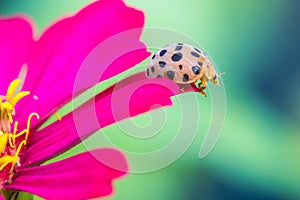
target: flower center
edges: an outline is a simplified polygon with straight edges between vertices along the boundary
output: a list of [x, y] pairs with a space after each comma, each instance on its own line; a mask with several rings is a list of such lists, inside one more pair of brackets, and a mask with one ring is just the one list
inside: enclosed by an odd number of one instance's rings
[[14, 122], [13, 117], [15, 113], [15, 107], [18, 102], [24, 97], [31, 93], [27, 91], [16, 92], [20, 82], [19, 78], [11, 82], [7, 90], [6, 96], [0, 96], [0, 189], [2, 184], [6, 182], [10, 182], [12, 176], [16, 165], [20, 165], [19, 161], [20, 157], [20, 152], [25, 149], [28, 140], [30, 129], [30, 123], [33, 116], [35, 116], [38, 120], [39, 116], [37, 113], [31, 113], [27, 120], [27, 127], [23, 130], [21, 132], [17, 132], [18, 126], [18, 121]]

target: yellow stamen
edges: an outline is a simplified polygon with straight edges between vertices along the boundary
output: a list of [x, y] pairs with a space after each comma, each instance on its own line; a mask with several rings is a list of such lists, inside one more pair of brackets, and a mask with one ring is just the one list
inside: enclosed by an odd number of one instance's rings
[[6, 155], [0, 158], [0, 170], [1, 172], [4, 168], [6, 166], [10, 163], [14, 163], [18, 162], [19, 158], [15, 156]]
[[18, 87], [20, 83], [20, 79], [14, 79], [10, 84], [7, 91], [5, 99], [5, 102], [2, 103], [2, 98], [0, 99], [1, 101], [0, 108], [1, 106], [1, 114], [0, 119], [8, 120], [11, 124], [13, 121], [12, 115], [14, 114], [14, 108], [18, 101], [29, 94], [31, 93], [27, 91], [17, 92], [19, 93], [15, 94]]
[[14, 125], [13, 133], [11, 134], [9, 134], [9, 141], [8, 139], [9, 143], [9, 144], [11, 148], [16, 148], [15, 143], [15, 138], [17, 137], [15, 137], [18, 125], [18, 121], [16, 121]]
[[23, 140], [19, 145], [15, 154], [16, 157], [18, 157], [22, 147], [26, 145], [27, 141], [26, 143], [26, 140]]
[[62, 119], [62, 117], [56, 112], [55, 111], [54, 115], [60, 122]]
[[27, 140], [29, 135], [30, 127], [31, 120], [34, 115], [37, 119], [39, 119], [39, 115], [36, 113], [31, 113], [28, 118], [27, 121], [27, 128], [25, 129], [26, 131], [25, 130], [26, 135], [25, 136], [25, 140]]
[[26, 140], [23, 140], [19, 145], [15, 154], [15, 158], [18, 159], [14, 162], [12, 162], [12, 167], [11, 165], [10, 173], [12, 173], [15, 166], [19, 159], [19, 154], [22, 148], [22, 147], [26, 146], [26, 142], [27, 144]]
[[16, 104], [24, 97], [31, 93], [27, 91], [16, 92], [19, 86], [21, 81], [17, 79], [12, 81], [7, 90], [6, 96], [0, 96], [0, 152], [2, 155], [0, 158], [0, 171], [2, 171], [7, 165], [11, 164], [10, 169], [10, 173], [9, 177], [12, 177], [14, 170], [15, 166], [19, 161], [19, 155], [22, 149], [25, 149], [30, 132], [31, 120], [34, 115], [38, 120], [40, 116], [36, 113], [31, 113], [27, 120], [27, 126], [23, 131], [18, 132], [18, 121], [15, 121], [12, 133], [11, 131], [11, 127]]
[[14, 94], [17, 89], [17, 88], [20, 83], [20, 79], [16, 79], [12, 81], [9, 86], [7, 90], [6, 96], [6, 100], [8, 100], [8, 101], [12, 98]]
[[0, 153], [2, 153], [6, 146], [8, 139], [8, 133], [5, 133], [1, 135], [0, 138]]
[[24, 97], [30, 94], [31, 93], [27, 91], [23, 91], [18, 93], [17, 94], [9, 99], [9, 101], [13, 107], [17, 104], [17, 102], [23, 98]]
[[2, 103], [2, 105], [3, 111], [4, 109], [8, 110], [12, 110], [13, 108], [13, 107], [9, 102], [6, 102]]
[[4, 119], [8, 117], [9, 122], [12, 123], [13, 118], [12, 120], [12, 118], [13, 108], [11, 104], [7, 102], [4, 102], [2, 105], [2, 114], [1, 118]]
[[32, 117], [34, 116], [38, 119], [39, 119], [39, 115], [36, 113], [31, 113], [28, 118], [27, 121], [27, 127], [22, 131], [17, 134], [16, 132], [17, 132], [18, 121], [16, 121], [14, 125], [14, 129], [13, 133], [9, 135], [9, 143], [12, 148], [15, 148], [15, 139], [25, 134], [25, 139], [21, 142], [26, 141], [27, 141], [29, 135], [30, 129], [30, 125]]

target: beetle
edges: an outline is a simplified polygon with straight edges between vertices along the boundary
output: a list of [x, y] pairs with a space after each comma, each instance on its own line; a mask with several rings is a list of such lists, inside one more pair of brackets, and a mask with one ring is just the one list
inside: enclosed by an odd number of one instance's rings
[[[182, 93], [184, 91], [184, 87], [188, 84], [194, 84], [198, 88], [200, 93], [204, 96], [206, 96], [204, 90], [207, 86], [207, 81], [212, 81], [216, 85], [220, 85], [219, 79], [220, 75], [216, 71], [215, 67], [207, 54], [203, 50], [188, 44], [180, 43], [174, 43], [166, 46], [153, 55], [148, 64], [146, 72], [147, 77], [151, 78], [155, 78], [162, 77], [168, 78], [173, 81], [180, 85]], [[199, 84], [195, 84], [200, 80], [201, 81]]]

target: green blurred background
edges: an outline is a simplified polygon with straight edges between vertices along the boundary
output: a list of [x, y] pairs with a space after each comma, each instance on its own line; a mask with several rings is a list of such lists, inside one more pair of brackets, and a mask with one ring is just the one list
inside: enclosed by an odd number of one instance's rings
[[[126, 0], [127, 4], [143, 10], [146, 16], [146, 27], [158, 27], [171, 29], [182, 33], [192, 38], [204, 47], [217, 65], [220, 71], [225, 71], [227, 75], [223, 79], [226, 88], [227, 102], [227, 109], [226, 120], [222, 134], [216, 146], [210, 154], [204, 159], [198, 159], [199, 148], [203, 140], [205, 125], [209, 123], [209, 118], [203, 118], [204, 128], [200, 127], [199, 133], [190, 147], [181, 158], [171, 165], [155, 172], [140, 174], [131, 174], [125, 178], [115, 182], [116, 187], [115, 194], [108, 199], [133, 200], [137, 199], [162, 200], [168, 199], [181, 200], [208, 199], [300, 199], [300, 91], [299, 87], [300, 69], [300, 11], [300, 2], [296, 0], [251, 0], [246, 1], [234, 0], [187, 0], [183, 1], [159, 0], [146, 1], [136, 0]], [[65, 1], [14, 0], [10, 1], [0, 1], [0, 14], [9, 15], [19, 13], [24, 13], [32, 17], [36, 24], [36, 30], [38, 34], [55, 20], [75, 12], [92, 1], [83, 0], [79, 1]], [[160, 137], [152, 143], [140, 145], [136, 142], [112, 136], [114, 140], [121, 148], [139, 151], [147, 150], [151, 147], [163, 145], [169, 136]], [[205, 116], [209, 106], [209, 100], [197, 95], [185, 94], [180, 97], [188, 102], [190, 98], [196, 98], [204, 105], [201, 114]], [[175, 100], [174, 108], [165, 109], [167, 113], [181, 115]], [[105, 134], [121, 131], [115, 126], [111, 126], [105, 129]], [[167, 135], [172, 133], [172, 127], [167, 126], [160, 134]], [[147, 123], [149, 118], [141, 116], [136, 119], [138, 123]], [[70, 155], [85, 149], [79, 146], [65, 155]], [[171, 124], [175, 118], [169, 117], [167, 123]]]

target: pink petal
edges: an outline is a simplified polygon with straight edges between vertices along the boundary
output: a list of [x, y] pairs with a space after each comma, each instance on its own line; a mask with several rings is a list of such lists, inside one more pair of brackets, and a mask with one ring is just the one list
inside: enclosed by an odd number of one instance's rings
[[199, 89], [194, 85], [196, 84], [194, 84], [190, 83], [192, 84], [187, 84], [181, 85], [179, 84], [181, 88], [184, 88], [184, 92], [183, 90], [184, 93], [189, 92], [195, 92], [199, 93]]
[[30, 25], [28, 21], [22, 18], [19, 17], [15, 18], [0, 18], [0, 71], [1, 75], [0, 90], [0, 95], [5, 95], [8, 86], [11, 81], [18, 77], [21, 68], [24, 63], [27, 60], [30, 48], [33, 43], [32, 35], [32, 30]]
[[[29, 60], [29, 67], [28, 76], [25, 83], [24, 89], [31, 91], [33, 95], [38, 96], [39, 100], [30, 102], [26, 105], [21, 105], [22, 111], [19, 111], [20, 116], [20, 120], [25, 119], [33, 111], [37, 112], [42, 118], [40, 123], [44, 121], [49, 115], [59, 107], [71, 99], [72, 92], [77, 93], [95, 84], [99, 81], [107, 79], [124, 71], [140, 62], [149, 56], [144, 44], [139, 41], [142, 29], [137, 29], [130, 37], [117, 38], [106, 42], [104, 47], [93, 51], [94, 59], [90, 68], [90, 72], [84, 86], [73, 92], [74, 82], [83, 62], [94, 48], [99, 44], [111, 37], [121, 32], [132, 29], [143, 27], [144, 21], [143, 13], [127, 6], [120, 0], [102, 0], [94, 3], [88, 6], [72, 17], [61, 20], [50, 27], [41, 37], [37, 42], [33, 49], [33, 55]], [[102, 77], [97, 77], [97, 81], [87, 82], [96, 73], [94, 72], [105, 71]], [[128, 52], [123, 56], [123, 52]]]
[[32, 133], [32, 137], [27, 149], [22, 156], [22, 161], [23, 165], [28, 165], [43, 162], [67, 150], [95, 132], [101, 128], [126, 118], [140, 114], [148, 111], [151, 109], [173, 104], [170, 97], [179, 93], [179, 89], [178, 85], [171, 81], [163, 78], [153, 79], [147, 79], [143, 73], [141, 73], [130, 77], [122, 81], [117, 85], [108, 89], [96, 96], [95, 100], [90, 100], [82, 106], [62, 118], [62, 121], [58, 121], [39, 131]]
[[[14, 189], [29, 192], [47, 199], [87, 199], [94, 198], [111, 194], [113, 189], [112, 183], [113, 179], [123, 176], [129, 170], [124, 156], [118, 151], [111, 149], [98, 149], [90, 152], [86, 152], [61, 161], [42, 166], [38, 166], [20, 170], [15, 176], [12, 184], [6, 186], [7, 189]], [[117, 170], [114, 168], [122, 169], [122, 171]]]

